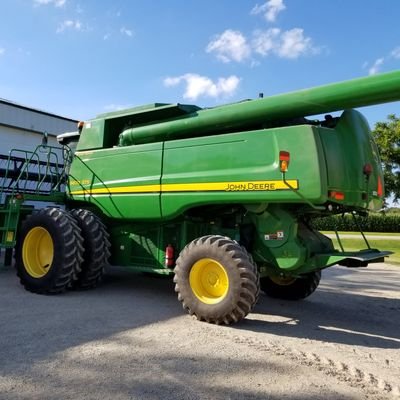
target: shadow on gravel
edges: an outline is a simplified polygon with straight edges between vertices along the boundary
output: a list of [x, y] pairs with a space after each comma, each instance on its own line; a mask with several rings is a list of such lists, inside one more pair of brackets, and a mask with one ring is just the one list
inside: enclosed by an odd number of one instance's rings
[[[287, 365], [264, 360], [260, 362], [237, 358], [235, 352], [224, 358], [217, 353], [189, 357], [179, 352], [180, 343], [174, 350], [166, 340], [164, 351], [160, 353], [160, 347], [152, 345], [154, 338], [148, 338], [145, 332], [132, 335], [130, 330], [185, 314], [174, 292], [174, 285], [170, 279], [151, 277], [131, 273], [122, 269], [114, 268], [106, 276], [103, 285], [92, 291], [73, 291], [57, 296], [42, 296], [29, 293], [24, 290], [11, 270], [0, 273], [0, 334], [1, 340], [0, 363], [0, 398], [10, 400], [32, 397], [43, 400], [80, 398], [95, 399], [220, 399], [235, 399], [274, 400], [283, 399], [300, 400], [321, 399], [321, 393], [326, 400], [351, 398], [336, 391], [322, 382], [316, 386], [299, 380], [293, 390], [293, 382], [288, 387], [275, 384], [278, 378], [283, 377], [290, 382], [292, 372], [288, 371]], [[190, 348], [196, 348], [197, 339], [195, 335], [187, 339]], [[270, 382], [274, 389], [265, 391], [266, 385], [257, 382]], [[244, 375], [244, 371], [251, 371], [250, 379]], [[92, 342], [102, 340], [101, 346]], [[84, 343], [88, 346], [74, 348]], [[254, 329], [262, 326], [255, 324]]]
[[60, 295], [43, 296], [27, 292], [20, 284], [12, 269], [0, 272], [0, 338], [1, 342], [0, 359], [0, 377], [3, 368], [11, 369], [27, 363], [32, 364], [39, 360], [49, 358], [53, 354], [84, 343], [106, 338], [117, 333], [175, 317], [184, 314], [181, 305], [177, 300], [172, 279], [150, 277], [130, 272], [120, 268], [111, 268], [105, 277], [104, 281], [97, 289], [84, 291], [68, 291]]
[[[28, 368], [43, 360], [48, 360], [58, 353], [82, 344], [106, 338], [122, 332], [184, 315], [181, 305], [177, 300], [172, 279], [150, 277], [130, 272], [122, 268], [112, 268], [106, 276], [103, 284], [98, 289], [87, 291], [73, 291], [57, 296], [40, 296], [25, 291], [19, 283], [13, 270], [2, 271], [0, 275], [0, 372], [13, 373]], [[233, 325], [233, 329], [261, 332], [283, 336], [311, 339], [328, 342], [389, 349], [400, 349], [400, 298], [379, 297], [388, 289], [391, 293], [398, 289], [392, 281], [394, 275], [381, 283], [376, 280], [377, 274], [358, 275], [353, 280], [346, 270], [341, 269], [327, 274], [328, 279], [323, 279], [320, 287], [309, 299], [298, 302], [275, 300], [262, 296], [253, 313], [241, 323]]]
[[237, 329], [270, 333], [282, 336], [304, 338], [328, 342], [388, 349], [400, 349], [400, 343], [400, 272], [370, 270], [366, 269], [356, 271], [343, 268], [335, 268], [324, 273], [320, 286], [315, 293], [305, 300], [297, 301], [288, 301], [269, 298], [262, 293], [253, 313], [247, 319], [233, 327]]

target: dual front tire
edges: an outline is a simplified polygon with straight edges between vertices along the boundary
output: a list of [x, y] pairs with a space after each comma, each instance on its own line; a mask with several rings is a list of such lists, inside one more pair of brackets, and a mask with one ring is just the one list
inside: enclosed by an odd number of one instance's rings
[[60, 293], [69, 288], [76, 287], [88, 288], [95, 286], [100, 280], [109, 255], [109, 245], [108, 236], [103, 225], [97, 216], [86, 210], [76, 210], [69, 212], [53, 206], [39, 210], [36, 214], [29, 215], [22, 225], [16, 250], [16, 265], [17, 273], [23, 286], [29, 291], [44, 294], [53, 294]]
[[110, 246], [109, 235], [103, 223], [96, 215], [89, 211], [84, 209], [73, 209], [71, 214], [80, 229], [83, 240], [84, 253], [80, 271], [77, 276], [77, 279], [72, 281], [72, 287], [83, 289], [95, 288], [102, 279], [105, 269], [108, 265], [108, 260], [110, 256]]

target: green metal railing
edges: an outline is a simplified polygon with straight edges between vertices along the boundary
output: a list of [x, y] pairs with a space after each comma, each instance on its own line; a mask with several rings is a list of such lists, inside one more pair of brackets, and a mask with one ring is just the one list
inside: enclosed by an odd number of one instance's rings
[[71, 151], [67, 148], [63, 149], [41, 144], [33, 151], [29, 151], [17, 149], [12, 149], [8, 156], [0, 155], [0, 248], [11, 248], [15, 246], [17, 235], [17, 230], [21, 213], [30, 213], [34, 207], [28, 202], [36, 201], [59, 202], [63, 199], [68, 170], [71, 158]]

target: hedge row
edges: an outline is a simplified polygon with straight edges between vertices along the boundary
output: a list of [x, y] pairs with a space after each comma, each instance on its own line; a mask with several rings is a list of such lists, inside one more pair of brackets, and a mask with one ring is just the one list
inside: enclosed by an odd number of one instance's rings
[[[357, 218], [362, 230], [366, 232], [400, 232], [400, 215], [371, 215], [367, 217]], [[312, 224], [317, 230], [324, 231], [332, 231], [336, 229], [339, 231], [359, 231], [355, 219], [350, 215], [345, 215], [343, 216], [336, 216], [314, 219]]]

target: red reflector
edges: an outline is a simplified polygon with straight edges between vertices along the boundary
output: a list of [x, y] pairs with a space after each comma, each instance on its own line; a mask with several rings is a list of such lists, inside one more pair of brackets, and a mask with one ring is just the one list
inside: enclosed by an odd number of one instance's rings
[[168, 244], [165, 251], [165, 266], [170, 267], [172, 267], [174, 264], [174, 249], [171, 244]]
[[289, 162], [290, 160], [290, 153], [286, 151], [280, 151], [279, 155], [279, 159], [280, 161], [284, 161]]
[[340, 192], [337, 192], [335, 196], [335, 199], [338, 200], [344, 200], [345, 196], [344, 197], [344, 193]]
[[377, 193], [379, 197], [383, 197], [383, 188], [382, 181], [380, 176], [378, 176], [378, 182]]
[[281, 161], [280, 162], [280, 171], [283, 172], [287, 172], [288, 170], [288, 161], [283, 160]]
[[328, 193], [328, 197], [329, 197], [336, 200], [344, 200], [345, 198], [345, 196], [343, 192], [333, 191], [329, 191]]

